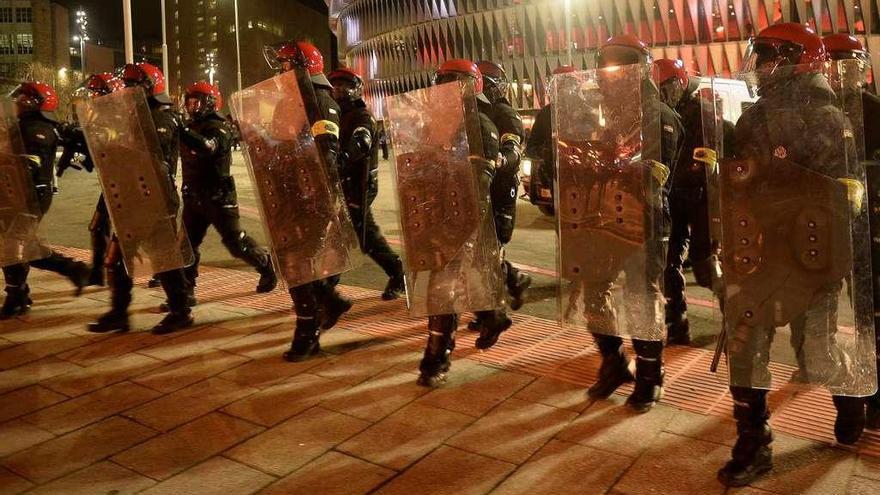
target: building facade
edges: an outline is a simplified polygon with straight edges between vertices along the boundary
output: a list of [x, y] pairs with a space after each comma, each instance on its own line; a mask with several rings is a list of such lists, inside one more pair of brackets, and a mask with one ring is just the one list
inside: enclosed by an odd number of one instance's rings
[[43, 72], [49, 69], [56, 70], [65, 70], [70, 67], [68, 12], [66, 8], [48, 0], [0, 0], [0, 78], [8, 80], [17, 80], [32, 77], [36, 64], [43, 67], [35, 72]]
[[[780, 22], [807, 22], [824, 35], [839, 32], [853, 33], [863, 38], [872, 52], [880, 53], [880, 0], [390, 0], [334, 0], [331, 4], [331, 24], [335, 27], [341, 56], [346, 64], [363, 74], [367, 82], [366, 92], [375, 110], [380, 113], [384, 96], [428, 85], [434, 70], [442, 61], [450, 58], [489, 59], [503, 64], [512, 82], [512, 97], [516, 106], [525, 110], [539, 108], [547, 99], [547, 81], [554, 68], [565, 63], [582, 68], [592, 67], [596, 46], [613, 34], [634, 33], [651, 45], [655, 58], [681, 58], [692, 74], [729, 76], [737, 71], [749, 37], [770, 24]], [[879, 73], [880, 59], [880, 55], [874, 57], [874, 72]]]
[[[180, 95], [191, 82], [213, 78], [227, 98], [237, 88], [237, 69], [234, 8], [232, 0], [166, 0], [169, 56], [169, 92], [174, 96]], [[264, 60], [263, 47], [285, 39], [309, 39], [330, 59], [332, 34], [327, 24], [328, 13], [327, 6], [322, 0], [239, 0], [242, 87], [248, 87], [273, 75]]]

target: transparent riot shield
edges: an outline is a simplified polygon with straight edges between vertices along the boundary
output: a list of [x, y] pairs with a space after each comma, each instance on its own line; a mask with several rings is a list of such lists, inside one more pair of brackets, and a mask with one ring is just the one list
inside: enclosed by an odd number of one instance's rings
[[836, 395], [864, 396], [875, 392], [877, 376], [874, 338], [867, 203], [864, 199], [865, 172], [856, 149], [853, 129], [862, 125], [861, 116], [850, 113], [847, 119], [823, 72], [805, 65], [743, 75], [759, 97], [737, 119], [734, 147], [726, 149], [718, 167], [718, 193], [725, 286], [724, 297], [726, 345], [731, 386], [771, 388], [770, 361], [791, 367], [791, 382], [823, 385]]
[[14, 108], [14, 104], [9, 98], [2, 98], [0, 102], [0, 266], [14, 265], [46, 257], [49, 253], [48, 247], [41, 241], [40, 224], [43, 214], [33, 179], [33, 168], [39, 166], [25, 155], [25, 150]]
[[193, 263], [193, 253], [185, 231], [177, 222], [179, 199], [169, 176], [168, 167], [163, 160], [158, 135], [143, 90], [139, 88], [128, 88], [108, 95], [78, 102], [77, 114], [101, 183], [103, 195], [127, 270], [132, 277], [137, 273], [159, 273], [185, 267]]
[[559, 75], [553, 79], [553, 123], [556, 151], [556, 211], [559, 224], [559, 303], [562, 322], [599, 334], [626, 335], [643, 340], [662, 340], [665, 336], [663, 307], [664, 301], [661, 291], [665, 254], [663, 243], [664, 226], [662, 208], [663, 186], [671, 170], [660, 163], [660, 130], [659, 109], [653, 95], [643, 94], [641, 68], [633, 65]]
[[455, 81], [390, 97], [386, 101], [390, 136], [394, 145], [394, 176], [397, 190], [406, 274], [408, 305], [413, 316], [436, 315], [496, 309], [502, 307], [503, 289], [500, 250], [495, 233], [489, 197], [489, 184], [493, 167], [483, 156], [476, 102], [472, 90]]
[[279, 272], [290, 288], [349, 271], [357, 266], [361, 259], [358, 241], [351, 223], [333, 163], [327, 165], [312, 135], [312, 129], [295, 71], [290, 71], [262, 82], [233, 95], [233, 113], [240, 127], [246, 160], [255, 188], [265, 227]]

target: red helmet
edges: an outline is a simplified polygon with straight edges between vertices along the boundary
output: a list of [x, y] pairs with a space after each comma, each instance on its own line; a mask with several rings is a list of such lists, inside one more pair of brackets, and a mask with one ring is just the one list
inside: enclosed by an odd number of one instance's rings
[[657, 59], [653, 65], [653, 78], [656, 84], [659, 86], [671, 79], [676, 78], [682, 87], [686, 88], [688, 84], [688, 76], [683, 61], [670, 59]]
[[576, 72], [576, 68], [570, 65], [561, 65], [554, 69], [552, 73], [554, 75], [569, 73]]
[[639, 64], [650, 64], [652, 60], [651, 52], [647, 44], [632, 34], [623, 34], [609, 38], [596, 53], [596, 66], [600, 68], [610, 66], [615, 66]]
[[450, 59], [442, 63], [435, 73], [434, 78], [434, 84], [439, 84], [465, 78], [471, 78], [474, 82], [474, 86], [476, 94], [482, 94], [483, 90], [483, 80], [481, 71], [475, 63], [466, 59]]
[[199, 118], [217, 112], [222, 108], [223, 102], [222, 94], [217, 86], [213, 85], [206, 81], [199, 81], [190, 85], [185, 92], [185, 103], [187, 112], [194, 118]]
[[484, 92], [491, 101], [497, 101], [507, 96], [510, 83], [505, 70], [499, 63], [486, 60], [477, 62], [477, 66], [482, 75]]
[[351, 69], [342, 67], [333, 71], [327, 76], [333, 88], [333, 97], [338, 101], [348, 100], [352, 101], [361, 99], [363, 95], [363, 79], [356, 72]]
[[54, 120], [54, 112], [58, 109], [59, 102], [57, 94], [53, 87], [46, 83], [35, 81], [29, 81], [21, 84], [9, 95], [16, 100], [16, 105], [19, 115], [29, 112], [41, 112], [43, 116]]
[[744, 58], [743, 72], [751, 72], [772, 64], [771, 72], [780, 66], [793, 65], [809, 65], [814, 70], [819, 70], [826, 60], [826, 52], [821, 38], [808, 26], [796, 23], [781, 23], [769, 27], [761, 31], [750, 43]]
[[164, 94], [166, 89], [165, 76], [159, 68], [149, 63], [143, 62], [132, 64], [127, 64], [120, 69], [118, 75], [125, 83], [126, 87], [139, 86], [144, 87], [150, 96], [159, 96]]
[[830, 58], [834, 60], [867, 57], [867, 52], [862, 43], [855, 36], [843, 33], [839, 33], [824, 37], [822, 40], [824, 46]]
[[264, 47], [264, 55], [269, 66], [274, 70], [289, 70], [293, 67], [285, 67], [285, 61], [290, 65], [300, 66], [307, 68], [311, 76], [322, 74], [324, 70], [324, 64], [323, 57], [319, 49], [311, 43], [307, 41], [283, 41], [274, 45]]
[[90, 97], [96, 97], [106, 95], [125, 88], [125, 83], [113, 74], [108, 72], [92, 74], [87, 80], [84, 86]]

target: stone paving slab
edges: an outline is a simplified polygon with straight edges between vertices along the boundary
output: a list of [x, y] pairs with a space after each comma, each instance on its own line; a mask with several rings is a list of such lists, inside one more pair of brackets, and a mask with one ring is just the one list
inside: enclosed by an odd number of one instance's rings
[[[303, 363], [288, 363], [279, 358], [292, 336], [293, 322], [288, 308], [277, 312], [252, 310], [224, 302], [221, 292], [211, 293], [212, 302], [195, 310], [203, 324], [180, 334], [160, 337], [141, 330], [119, 335], [91, 335], [84, 331], [85, 323], [103, 310], [104, 292], [90, 290], [80, 313], [64, 282], [37, 271], [32, 276], [49, 295], [28, 316], [0, 323], [0, 494], [30, 493], [87, 494], [313, 494], [342, 495], [393, 494], [711, 494], [789, 495], [796, 494], [880, 494], [880, 459], [812, 440], [776, 432], [774, 471], [744, 490], [726, 490], [714, 479], [735, 439], [735, 427], [728, 418], [683, 410], [664, 403], [642, 416], [627, 410], [622, 395], [590, 403], [577, 372], [595, 357], [585, 352], [580, 363], [554, 363], [555, 375], [541, 375], [550, 361], [513, 353], [503, 368], [495, 363], [504, 352], [476, 353], [463, 344], [474, 336], [465, 334], [455, 354], [448, 384], [432, 392], [414, 384], [424, 335], [420, 322], [405, 323], [400, 333], [381, 336], [357, 328], [377, 329], [384, 323], [381, 304], [371, 292], [356, 291], [359, 317], [322, 335], [323, 354]], [[140, 287], [135, 289], [139, 322], [151, 322], [160, 296]], [[772, 394], [773, 405], [790, 413], [798, 398], [787, 391]], [[671, 373], [680, 376], [688, 366], [702, 366], [704, 357], [686, 352]], [[562, 346], [559, 335], [543, 341], [523, 335], [514, 337], [523, 346]]]

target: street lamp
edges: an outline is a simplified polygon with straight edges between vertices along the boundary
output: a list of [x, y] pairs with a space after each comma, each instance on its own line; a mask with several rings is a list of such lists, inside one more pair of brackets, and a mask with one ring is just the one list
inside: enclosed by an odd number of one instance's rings
[[208, 67], [205, 72], [208, 74], [210, 84], [213, 85], [214, 83], [214, 75], [216, 72], [217, 66], [215, 63], [215, 53], [210, 51], [207, 55], [207, 65]]
[[86, 72], [85, 49], [85, 43], [90, 40], [88, 33], [88, 18], [86, 12], [81, 9], [76, 12], [76, 19], [75, 23], [77, 24], [79, 31], [79, 35], [73, 37], [74, 41], [79, 41], [80, 45], [81, 70], [84, 75]]

